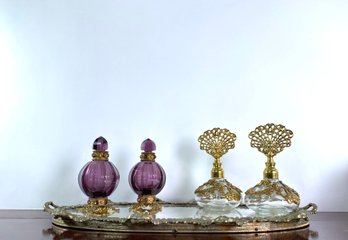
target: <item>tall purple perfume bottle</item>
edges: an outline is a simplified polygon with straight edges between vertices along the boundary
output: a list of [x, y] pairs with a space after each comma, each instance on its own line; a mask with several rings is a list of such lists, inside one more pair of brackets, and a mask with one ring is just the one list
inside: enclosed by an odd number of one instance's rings
[[108, 143], [105, 138], [99, 137], [94, 141], [93, 146], [92, 161], [88, 162], [81, 170], [79, 174], [78, 179], [79, 185], [81, 189], [89, 198], [87, 208], [91, 213], [100, 214], [106, 214], [108, 210], [107, 206], [108, 198], [117, 187], [120, 179], [120, 176], [118, 170], [112, 162], [108, 161], [109, 155], [108, 150]]
[[156, 196], [163, 188], [165, 184], [166, 180], [166, 174], [161, 165], [155, 162], [156, 156], [154, 152], [152, 152], [156, 150], [156, 145], [151, 139], [147, 139], [142, 142], [141, 147], [142, 152], [140, 157], [141, 161], [136, 164], [131, 170], [129, 174], [129, 183], [134, 192], [139, 195], [137, 199], [138, 203], [133, 207], [133, 210], [146, 210], [147, 208], [151, 209], [155, 206], [156, 200]]

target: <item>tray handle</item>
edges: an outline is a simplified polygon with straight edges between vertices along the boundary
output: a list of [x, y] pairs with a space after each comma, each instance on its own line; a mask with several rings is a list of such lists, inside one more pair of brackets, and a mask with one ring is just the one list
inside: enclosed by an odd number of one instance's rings
[[48, 201], [50, 202], [46, 202], [44, 205], [44, 211], [45, 211], [51, 214], [54, 214], [55, 211], [53, 211], [59, 207], [59, 206], [54, 204], [52, 201]]
[[318, 209], [317, 205], [313, 203], [311, 203], [307, 204], [307, 205], [303, 207], [303, 211], [304, 210], [309, 214], [315, 214], [317, 213], [317, 209]]

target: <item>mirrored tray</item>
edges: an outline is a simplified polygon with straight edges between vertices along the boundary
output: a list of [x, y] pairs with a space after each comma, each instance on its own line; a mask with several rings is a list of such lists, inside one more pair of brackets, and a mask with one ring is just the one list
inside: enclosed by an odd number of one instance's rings
[[317, 210], [316, 204], [311, 203], [290, 213], [279, 216], [262, 216], [257, 214], [243, 205], [232, 211], [228, 212], [220, 212], [207, 210], [199, 208], [195, 202], [180, 203], [158, 202], [162, 210], [154, 214], [134, 212], [130, 210], [134, 203], [117, 203], [111, 202], [109, 205], [111, 210], [108, 215], [103, 216], [97, 215], [93, 215], [86, 213], [84, 205], [66, 206], [58, 206], [51, 202], [47, 202], [44, 206], [44, 210], [53, 216], [52, 223], [57, 226], [67, 228], [115, 232], [170, 233], [254, 233], [291, 230], [303, 228], [309, 226], [308, 214], [315, 214]]

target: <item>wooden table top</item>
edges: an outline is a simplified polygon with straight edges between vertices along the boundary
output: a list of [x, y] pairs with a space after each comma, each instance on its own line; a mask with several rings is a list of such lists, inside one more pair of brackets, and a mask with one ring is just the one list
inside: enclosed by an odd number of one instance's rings
[[51, 216], [44, 212], [39, 210], [0, 210], [0, 239], [5, 240], [9, 239], [14, 240], [22, 239], [31, 240], [49, 239], [60, 240], [65, 239], [80, 240], [85, 239], [89, 240], [100, 239], [150, 239], [154, 240], [157, 239], [166, 240], [173, 239], [177, 240], [182, 239], [200, 239], [198, 240], [212, 239], [216, 240], [225, 239], [243, 240], [248, 239], [275, 239], [284, 240], [291, 239], [302, 240], [306, 239], [327, 240], [348, 240], [348, 213], [320, 213], [310, 216], [310, 227], [301, 230], [280, 232], [252, 234], [139, 234], [129, 234], [94, 232], [62, 229], [52, 226], [51, 221]]

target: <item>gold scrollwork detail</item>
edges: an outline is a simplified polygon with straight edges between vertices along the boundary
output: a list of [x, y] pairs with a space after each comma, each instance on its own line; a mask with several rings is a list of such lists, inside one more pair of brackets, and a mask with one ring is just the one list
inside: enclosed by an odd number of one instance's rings
[[249, 137], [251, 140], [251, 147], [257, 148], [261, 152], [265, 154], [268, 158], [272, 158], [278, 153], [282, 151], [286, 147], [290, 147], [291, 143], [291, 138], [293, 137], [293, 133], [291, 130], [287, 129], [282, 124], [276, 125], [272, 123], [269, 124], [258, 126], [254, 131], [250, 132]]
[[205, 151], [210, 155], [217, 159], [224, 155], [224, 154], [228, 152], [228, 150], [233, 149], [235, 146], [236, 135], [228, 130], [229, 129], [213, 128], [212, 130], [208, 130], [203, 133], [198, 139], [200, 143], [200, 149]]
[[223, 179], [218, 179], [212, 178], [207, 182], [196, 189], [195, 192], [196, 196], [201, 197], [199, 198], [215, 199], [219, 196], [220, 197], [226, 198], [229, 201], [240, 201], [242, 191], [237, 187], [228, 182], [227, 180]]
[[137, 203], [133, 204], [129, 209], [135, 213], [146, 214], [144, 215], [152, 216], [161, 211], [162, 210], [162, 206], [158, 203], [159, 200], [153, 195], [139, 195], [137, 201]]
[[89, 216], [107, 216], [115, 212], [118, 212], [119, 210], [117, 208], [113, 207], [113, 203], [106, 198], [89, 198], [88, 202], [79, 209], [81, 212]]
[[300, 203], [300, 197], [298, 193], [296, 191], [280, 181], [275, 182], [270, 179], [262, 179], [261, 182], [254, 187], [248, 190], [245, 194], [250, 196], [263, 198], [261, 197], [266, 196], [270, 196], [277, 195], [283, 197], [285, 201], [286, 201], [290, 204], [295, 203], [293, 204], [299, 205]]
[[236, 135], [227, 129], [213, 128], [212, 130], [208, 130], [203, 133], [198, 139], [200, 145], [200, 149], [206, 151], [210, 155], [214, 157], [214, 161], [213, 166], [211, 173], [211, 177], [216, 178], [224, 178], [224, 173], [220, 159], [221, 155], [222, 156], [229, 151], [227, 150], [233, 149], [235, 146]]

